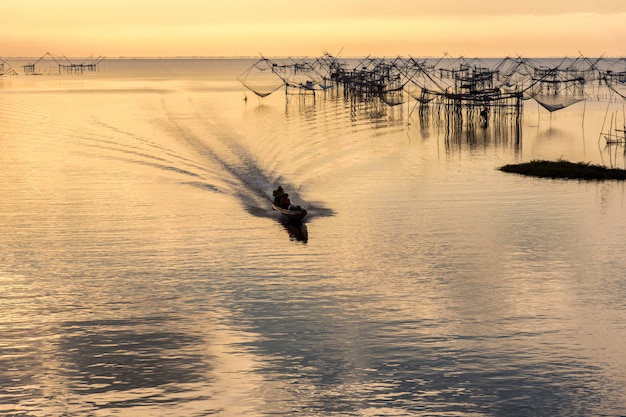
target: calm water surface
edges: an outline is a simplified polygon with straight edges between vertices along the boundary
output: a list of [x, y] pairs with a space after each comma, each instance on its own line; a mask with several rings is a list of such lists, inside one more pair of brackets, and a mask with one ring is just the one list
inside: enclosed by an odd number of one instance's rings
[[[525, 102], [519, 142], [506, 130], [482, 129], [452, 140], [433, 118], [420, 118], [412, 102], [393, 107], [352, 104], [334, 90], [316, 98], [285, 95], [282, 89], [260, 101], [235, 79], [252, 60], [106, 60], [97, 73], [8, 77], [0, 80], [0, 414], [16, 416], [258, 416], [281, 415], [326, 416], [626, 416], [626, 255], [625, 185], [620, 182], [582, 182], [526, 178], [497, 171], [502, 164], [538, 159], [565, 159], [625, 167], [624, 147], [607, 147], [599, 136], [609, 102], [605, 96], [549, 114], [531, 101]], [[310, 209], [303, 228], [286, 224], [270, 210], [271, 190], [282, 183], [294, 201]]]

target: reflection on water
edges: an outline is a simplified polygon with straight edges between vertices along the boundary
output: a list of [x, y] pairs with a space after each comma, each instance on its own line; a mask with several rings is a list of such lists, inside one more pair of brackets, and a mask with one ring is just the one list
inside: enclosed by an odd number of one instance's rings
[[[155, 61], [125, 60], [110, 73], [80, 78], [13, 79], [2, 85], [0, 128], [0, 286], [0, 412], [9, 415], [206, 415], [360, 415], [556, 416], [624, 415], [626, 321], [624, 185], [617, 182], [594, 183], [531, 179], [502, 173], [495, 168], [519, 160], [559, 158], [624, 165], [623, 146], [605, 146], [597, 141], [606, 103], [575, 104], [549, 116], [532, 101], [525, 101], [519, 127], [506, 115], [483, 125], [465, 125], [452, 132], [441, 107], [354, 100], [333, 89], [303, 97], [278, 93], [245, 101], [235, 76], [249, 64], [206, 60], [167, 63], [154, 73]], [[309, 214], [302, 223], [289, 223], [271, 208], [271, 191], [280, 183]]]
[[[58, 332], [64, 336], [58, 343], [60, 361], [70, 364], [67, 368], [75, 368], [66, 377], [71, 380], [70, 388], [84, 394], [105, 394], [114, 391], [131, 391], [137, 389], [151, 389], [163, 386], [173, 382], [185, 384], [204, 380], [209, 370], [202, 354], [192, 352], [194, 347], [202, 343], [198, 338], [188, 334], [160, 330], [161, 320], [154, 319], [148, 320], [103, 320], [88, 322], [72, 322], [62, 323], [62, 329]], [[154, 330], [137, 333], [139, 321], [145, 327], [155, 321]], [[132, 406], [134, 402], [139, 404], [146, 400], [141, 398], [133, 399], [126, 398], [123, 404]]]
[[604, 165], [613, 168], [626, 169], [626, 148], [625, 144], [613, 143], [606, 143], [603, 147], [599, 141], [599, 152], [602, 157], [602, 165]]
[[294, 221], [282, 220], [281, 222], [283, 226], [287, 231], [291, 239], [305, 243], [308, 241], [308, 230], [305, 221]]

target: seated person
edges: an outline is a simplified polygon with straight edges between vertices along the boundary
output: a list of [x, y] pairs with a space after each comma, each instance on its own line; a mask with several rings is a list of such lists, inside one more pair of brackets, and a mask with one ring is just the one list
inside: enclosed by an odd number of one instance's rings
[[274, 199], [273, 204], [277, 206], [280, 206], [282, 197], [283, 197], [284, 193], [282, 186], [280, 186], [275, 190], [273, 191], [273, 195]]
[[280, 207], [284, 209], [289, 209], [289, 208], [291, 205], [291, 203], [288, 197], [288, 195], [286, 192], [282, 197], [280, 203]]

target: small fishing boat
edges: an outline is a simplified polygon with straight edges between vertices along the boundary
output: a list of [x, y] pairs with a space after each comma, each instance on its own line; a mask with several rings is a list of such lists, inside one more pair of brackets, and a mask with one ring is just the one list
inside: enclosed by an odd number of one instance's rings
[[603, 135], [607, 144], [622, 144], [626, 143], [626, 130], [620, 129], [615, 129], [615, 134], [608, 133]]
[[619, 113], [616, 111], [614, 115], [611, 116], [610, 126], [608, 132], [603, 134], [607, 144], [626, 144], [626, 124], [622, 121], [618, 121]]
[[303, 219], [307, 214], [307, 210], [299, 206], [292, 206], [288, 209], [284, 209], [272, 203], [273, 210], [277, 211], [284, 215], [288, 219], [291, 221], [299, 221]]

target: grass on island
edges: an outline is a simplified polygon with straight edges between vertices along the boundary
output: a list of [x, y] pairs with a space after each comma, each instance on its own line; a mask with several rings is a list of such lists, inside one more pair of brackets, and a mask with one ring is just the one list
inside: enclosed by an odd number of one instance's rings
[[560, 159], [555, 161], [539, 160], [534, 160], [525, 163], [504, 165], [498, 169], [504, 172], [515, 173], [523, 175], [548, 178], [578, 179], [587, 180], [626, 180], [626, 169], [609, 168], [604, 166], [581, 162], [575, 163]]

